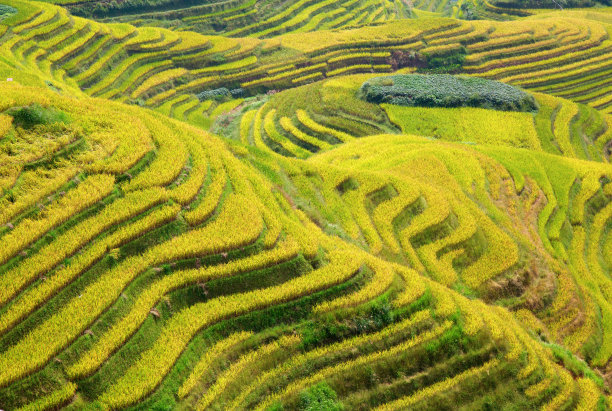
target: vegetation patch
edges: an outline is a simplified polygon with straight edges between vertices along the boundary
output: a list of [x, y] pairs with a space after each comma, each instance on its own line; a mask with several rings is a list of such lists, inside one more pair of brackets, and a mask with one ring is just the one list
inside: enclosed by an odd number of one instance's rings
[[12, 110], [8, 112], [14, 119], [14, 124], [25, 129], [31, 128], [37, 125], [47, 125], [57, 123], [68, 123], [69, 121], [67, 114], [59, 110], [52, 108], [45, 108], [38, 104], [33, 104], [28, 106]]
[[[14, 410], [372, 410], [612, 410], [612, 171], [608, 155], [612, 146], [612, 10], [538, 12], [537, 18], [517, 19], [534, 11], [501, 9], [501, 2], [335, 0], [56, 0], [38, 1], [0, 0], [15, 9], [1, 8], [0, 47], [0, 408]], [[50, 3], [59, 3], [104, 19], [92, 22]]]
[[366, 101], [374, 103], [387, 103], [404, 106], [441, 107], [476, 107], [508, 111], [533, 111], [537, 109], [534, 98], [525, 92], [515, 87], [496, 81], [467, 77], [439, 74], [427, 75], [414, 74], [410, 75], [398, 75], [372, 78], [363, 83], [359, 91]]
[[324, 381], [302, 392], [300, 396], [300, 409], [307, 411], [323, 410], [338, 411], [343, 410], [342, 405], [337, 400], [337, 395], [331, 387]]
[[18, 11], [14, 8], [10, 6], [2, 4], [0, 4], [0, 21], [4, 20], [4, 19], [9, 17], [17, 12]]
[[386, 111], [391, 121], [400, 127], [403, 133], [429, 136], [448, 141], [457, 141], [484, 144], [501, 144], [510, 146], [537, 149], [540, 145], [538, 134], [534, 126], [532, 113], [516, 112], [507, 112], [469, 107], [450, 108], [428, 107], [406, 107], [383, 103], [382, 108]]
[[420, 68], [418, 70], [419, 72], [435, 74], [448, 73], [452, 73], [460, 71], [465, 62], [467, 52], [465, 47], [461, 47], [457, 52], [451, 54], [440, 56], [427, 56], [427, 62], [426, 67]]

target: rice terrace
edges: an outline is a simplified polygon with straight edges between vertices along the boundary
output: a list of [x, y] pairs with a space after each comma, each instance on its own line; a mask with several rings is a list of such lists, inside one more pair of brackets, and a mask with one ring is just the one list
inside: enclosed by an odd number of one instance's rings
[[508, 410], [612, 410], [612, 2], [603, 0], [0, 0], [0, 410]]

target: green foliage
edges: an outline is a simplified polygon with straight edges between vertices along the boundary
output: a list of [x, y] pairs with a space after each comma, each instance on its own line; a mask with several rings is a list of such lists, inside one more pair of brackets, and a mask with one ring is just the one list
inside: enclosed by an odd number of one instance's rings
[[563, 366], [577, 376], [586, 377], [591, 379], [599, 386], [603, 388], [604, 384], [603, 379], [592, 370], [585, 362], [578, 358], [567, 349], [556, 344], [548, 344], [556, 361], [563, 364]]
[[17, 9], [14, 8], [7, 5], [1, 4], [0, 5], [0, 21], [1, 21], [10, 16], [16, 13], [17, 13]]
[[38, 125], [47, 125], [57, 123], [69, 123], [69, 118], [67, 114], [59, 110], [52, 108], [45, 108], [36, 103], [31, 105], [14, 110], [9, 111], [9, 113], [14, 119], [14, 124], [23, 128], [28, 129]]
[[223, 100], [231, 95], [229, 90], [224, 87], [215, 89], [202, 91], [197, 96], [200, 101], [211, 100]]
[[377, 103], [387, 103], [404, 106], [443, 107], [477, 107], [509, 111], [534, 111], [537, 107], [534, 98], [525, 92], [515, 87], [496, 81], [467, 77], [440, 74], [432, 75], [412, 74], [414, 75], [398, 75], [372, 78], [363, 83], [360, 90], [363, 97], [366, 101]]
[[433, 73], [439, 74], [440, 73], [450, 73], [460, 71], [465, 61], [467, 52], [463, 46], [458, 52], [449, 55], [439, 56], [431, 56], [427, 58], [427, 66], [418, 70], [422, 72]]
[[336, 393], [324, 380], [316, 385], [304, 390], [300, 395], [299, 409], [305, 411], [339, 411], [343, 410], [343, 406], [338, 400]]
[[391, 305], [385, 300], [371, 304], [369, 308], [347, 320], [341, 320], [331, 316], [326, 317], [306, 324], [302, 329], [302, 348], [308, 349], [345, 338], [352, 335], [356, 335], [371, 332], [382, 329], [395, 321], [396, 316], [392, 309]]
[[394, 321], [394, 314], [390, 305], [387, 301], [383, 301], [383, 302], [372, 305], [367, 316], [359, 317], [354, 321], [358, 330], [368, 331], [374, 329], [380, 329], [390, 324]]
[[450, 317], [454, 317], [456, 324], [445, 332], [441, 337], [426, 344], [425, 348], [430, 357], [434, 358], [442, 354], [450, 357], [451, 356], [466, 351], [469, 346], [471, 338], [464, 330], [461, 323], [461, 317], [459, 313], [457, 313]]
[[273, 404], [268, 408], [268, 411], [283, 411], [284, 409], [284, 408], [281, 402], [277, 402]]
[[[95, 2], [86, 2], [77, 4], [71, 8], [71, 12], [78, 15], [90, 17], [93, 16], [98, 17], [110, 15], [119, 15], [123, 13], [132, 13], [167, 8], [172, 1], [168, 0], [136, 0], [118, 1], [114, 0], [109, 2], [97, 2], [93, 5], [91, 4]], [[180, 4], [186, 7], [196, 4], [197, 2], [193, 0], [181, 0]]]
[[469, 3], [465, 2], [467, 3], [462, 3], [460, 8], [462, 13], [462, 17], [467, 20], [475, 20], [479, 19], [478, 11], [477, 10], [474, 6], [473, 4]]

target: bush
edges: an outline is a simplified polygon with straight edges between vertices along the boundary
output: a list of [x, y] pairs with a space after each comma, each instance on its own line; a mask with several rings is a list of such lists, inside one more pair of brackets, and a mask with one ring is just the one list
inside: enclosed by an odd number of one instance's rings
[[0, 4], [0, 21], [1, 21], [16, 13], [17, 9], [7, 5]]
[[211, 100], [220, 100], [231, 95], [229, 90], [224, 87], [200, 92], [198, 95], [197, 93], [197, 97], [200, 101]]
[[456, 53], [444, 56], [427, 56], [427, 63], [426, 67], [417, 69], [420, 72], [424, 72], [433, 74], [452, 73], [461, 70], [467, 54], [467, 50], [462, 46], [460, 50]]
[[550, 344], [547, 346], [551, 349], [554, 358], [557, 363], [561, 364], [574, 375], [581, 377], [591, 378], [599, 387], [604, 387], [604, 380], [591, 369], [584, 361], [577, 357], [569, 350], [561, 346], [554, 344]]
[[229, 91], [229, 92], [233, 98], [235, 98], [242, 97], [244, 94], [244, 89], [242, 88], [237, 88]]
[[339, 411], [343, 410], [342, 404], [338, 402], [336, 393], [324, 380], [316, 385], [304, 390], [300, 395], [299, 409], [306, 411]]
[[37, 104], [32, 104], [32, 105], [20, 108], [9, 112], [9, 113], [14, 119], [14, 124], [23, 128], [26, 129], [42, 124], [65, 123], [69, 122], [68, 116], [64, 112], [51, 108], [45, 108]]
[[537, 109], [535, 99], [521, 89], [496, 81], [477, 78], [439, 74], [426, 75], [416, 74], [409, 75], [398, 75], [372, 78], [362, 84], [360, 91], [362, 98], [369, 102], [380, 104], [387, 103], [404, 106], [441, 107], [477, 107], [508, 111], [533, 111]]

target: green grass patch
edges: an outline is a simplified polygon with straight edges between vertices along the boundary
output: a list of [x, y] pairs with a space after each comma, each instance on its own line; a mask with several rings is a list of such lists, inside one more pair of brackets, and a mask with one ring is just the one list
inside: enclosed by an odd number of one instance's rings
[[46, 125], [58, 123], [62, 123], [66, 124], [70, 122], [70, 120], [67, 114], [59, 110], [52, 108], [45, 108], [36, 103], [35, 103], [28, 106], [9, 110], [8, 114], [14, 118], [14, 125], [19, 126], [25, 129], [29, 129], [38, 125]]

